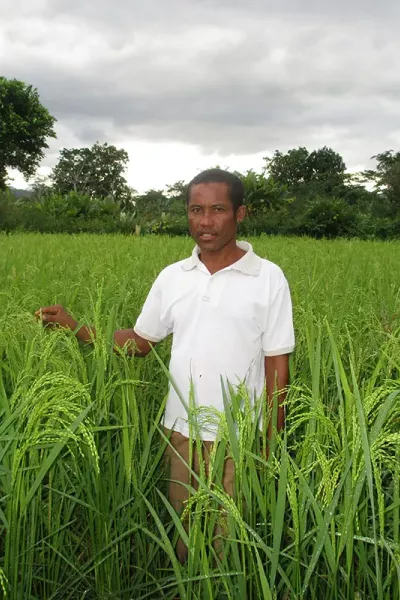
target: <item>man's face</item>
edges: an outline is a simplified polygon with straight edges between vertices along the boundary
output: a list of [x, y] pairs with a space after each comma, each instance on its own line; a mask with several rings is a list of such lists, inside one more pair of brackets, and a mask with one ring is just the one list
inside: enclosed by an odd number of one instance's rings
[[188, 206], [188, 216], [189, 228], [191, 235], [201, 250], [212, 252], [216, 252], [223, 248], [231, 241], [236, 238], [237, 226], [243, 219], [245, 215], [245, 206], [240, 206], [235, 216], [233, 205], [230, 199], [228, 186], [224, 183], [204, 183], [195, 185], [191, 188]]

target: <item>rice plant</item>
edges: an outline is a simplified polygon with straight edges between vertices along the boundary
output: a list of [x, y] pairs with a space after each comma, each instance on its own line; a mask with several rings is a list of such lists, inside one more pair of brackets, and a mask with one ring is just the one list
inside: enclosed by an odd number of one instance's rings
[[[112, 335], [114, 329], [133, 326], [153, 279], [164, 266], [189, 254], [193, 242], [183, 238], [98, 236], [26, 235], [0, 236], [0, 596], [15, 600], [188, 598], [193, 599], [324, 599], [331, 600], [391, 599], [400, 597], [400, 384], [400, 244], [396, 242], [324, 241], [263, 237], [251, 240], [257, 252], [283, 266], [293, 295], [297, 344], [291, 363], [291, 384], [287, 400], [286, 432], [275, 436], [272, 450], [267, 456], [264, 431], [258, 431], [257, 418], [266, 412], [265, 397], [251, 407], [245, 386], [225, 388], [225, 413], [190, 410], [193, 437], [200, 420], [212, 420], [218, 425], [218, 442], [211, 452], [209, 473], [202, 467], [186, 507], [191, 524], [187, 532], [168, 500], [163, 455], [168, 440], [160, 426], [168, 384], [169, 338], [144, 360], [113, 352]], [[70, 332], [45, 329], [34, 320], [33, 311], [39, 306], [58, 302], [68, 307], [80, 321], [94, 323], [100, 333], [93, 347], [81, 346]], [[225, 455], [233, 457], [236, 471], [234, 500], [225, 494], [220, 483]], [[181, 565], [174, 549], [179, 536], [187, 542], [188, 561]]]

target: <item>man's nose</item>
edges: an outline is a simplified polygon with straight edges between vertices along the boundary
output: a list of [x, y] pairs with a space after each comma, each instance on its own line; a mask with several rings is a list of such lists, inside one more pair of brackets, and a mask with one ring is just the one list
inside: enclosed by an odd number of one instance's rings
[[205, 227], [209, 227], [213, 225], [213, 215], [211, 212], [205, 211], [204, 211], [201, 217], [200, 225], [205, 228]]

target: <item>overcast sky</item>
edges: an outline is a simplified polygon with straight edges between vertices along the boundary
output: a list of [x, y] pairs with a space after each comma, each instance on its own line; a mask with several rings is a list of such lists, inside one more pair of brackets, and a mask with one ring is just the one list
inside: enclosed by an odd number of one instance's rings
[[[372, 154], [400, 146], [400, 0], [199, 0], [18, 0], [0, 0], [0, 75], [25, 81], [37, 87], [43, 103], [57, 119], [57, 134], [39, 172], [46, 174], [55, 163], [60, 149], [107, 141], [129, 151], [130, 161], [127, 177], [129, 184], [140, 191], [193, 177], [200, 169], [217, 165], [236, 169], [261, 168], [264, 156], [301, 145], [314, 149], [328, 144], [341, 153], [351, 171], [369, 165]], [[14, 185], [22, 185], [23, 179], [15, 174]]]

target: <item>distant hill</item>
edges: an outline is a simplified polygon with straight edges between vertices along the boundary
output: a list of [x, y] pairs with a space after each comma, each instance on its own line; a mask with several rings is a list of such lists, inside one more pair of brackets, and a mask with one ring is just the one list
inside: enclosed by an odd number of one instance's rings
[[27, 197], [31, 196], [32, 195], [32, 191], [28, 189], [19, 189], [12, 187], [9, 188], [11, 192], [16, 198]]

